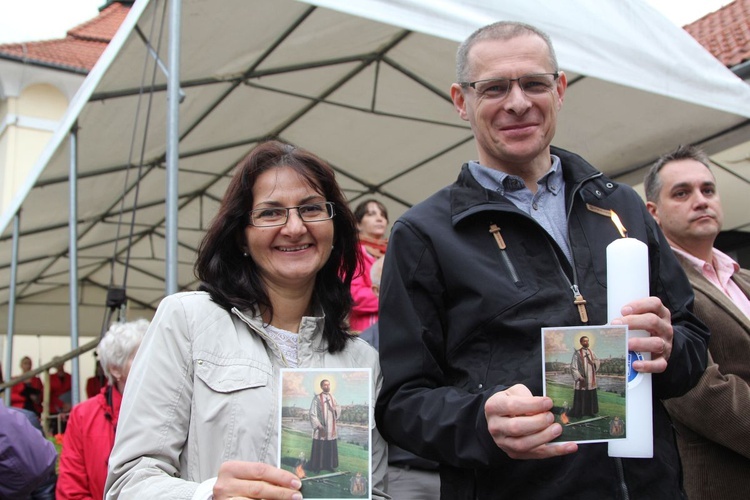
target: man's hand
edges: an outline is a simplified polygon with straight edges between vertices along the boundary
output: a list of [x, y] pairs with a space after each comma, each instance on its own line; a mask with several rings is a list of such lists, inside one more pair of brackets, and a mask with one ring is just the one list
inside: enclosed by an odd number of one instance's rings
[[660, 373], [666, 370], [668, 360], [672, 351], [673, 331], [670, 312], [657, 297], [650, 297], [628, 303], [621, 310], [623, 317], [613, 320], [610, 324], [626, 324], [630, 330], [643, 330], [649, 333], [651, 337], [635, 338], [630, 338], [628, 342], [628, 349], [634, 351], [651, 352], [651, 361], [634, 361], [632, 366], [635, 371], [646, 373]]
[[485, 405], [485, 414], [488, 424], [488, 429], [496, 444], [500, 448], [510, 457], [516, 459], [543, 459], [568, 454], [577, 451], [577, 443], [548, 443], [562, 434], [561, 424], [554, 423], [554, 417], [550, 410], [554, 404], [550, 398], [533, 396], [526, 386], [517, 384], [504, 391], [498, 392], [488, 399]]
[[213, 489], [213, 499], [218, 500], [234, 499], [302, 500], [302, 496], [299, 490], [302, 482], [292, 473], [264, 463], [235, 461], [229, 461], [223, 463], [220, 467], [217, 480]]

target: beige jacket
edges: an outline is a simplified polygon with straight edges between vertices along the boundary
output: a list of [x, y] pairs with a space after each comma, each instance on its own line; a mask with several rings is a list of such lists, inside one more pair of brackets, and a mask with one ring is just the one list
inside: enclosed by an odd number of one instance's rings
[[[214, 303], [206, 292], [185, 292], [166, 297], [160, 305], [132, 366], [123, 399], [114, 448], [110, 457], [106, 498], [171, 499], [189, 499], [201, 496], [216, 476], [220, 465], [227, 460], [256, 461], [276, 465], [278, 458], [278, 385], [280, 367], [274, 352], [279, 348], [266, 336], [259, 319], [234, 310], [231, 315]], [[368, 367], [373, 368], [373, 406], [382, 381], [377, 352], [361, 339], [350, 341], [343, 353], [329, 354], [322, 340], [323, 318], [304, 317], [299, 332], [299, 366], [337, 368]], [[374, 426], [373, 418], [372, 442], [373, 491], [375, 499], [382, 490], [387, 466], [386, 444]]]

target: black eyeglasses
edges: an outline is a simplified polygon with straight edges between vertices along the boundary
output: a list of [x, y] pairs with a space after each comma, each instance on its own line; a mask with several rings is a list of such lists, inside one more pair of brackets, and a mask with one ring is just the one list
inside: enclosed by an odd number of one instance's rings
[[271, 207], [255, 209], [250, 212], [248, 224], [257, 227], [266, 227], [281, 226], [286, 224], [288, 220], [290, 210], [296, 209], [303, 222], [318, 222], [332, 219], [335, 216], [334, 203], [330, 202], [321, 202], [289, 207]]
[[485, 98], [498, 99], [505, 98], [509, 93], [514, 81], [518, 82], [519, 86], [524, 94], [529, 97], [536, 97], [553, 91], [556, 81], [559, 77], [559, 72], [553, 73], [528, 74], [515, 79], [505, 78], [488, 79], [471, 82], [460, 82], [459, 85], [464, 88], [469, 87], [473, 88], [477, 94]]

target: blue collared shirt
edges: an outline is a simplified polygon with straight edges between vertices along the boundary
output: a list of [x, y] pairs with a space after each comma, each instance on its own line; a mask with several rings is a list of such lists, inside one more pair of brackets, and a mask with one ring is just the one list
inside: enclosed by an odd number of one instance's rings
[[548, 232], [560, 247], [570, 263], [572, 263], [571, 251], [568, 240], [565, 201], [565, 188], [560, 159], [556, 155], [551, 155], [552, 164], [549, 171], [537, 181], [537, 190], [534, 194], [527, 188], [523, 179], [498, 170], [486, 167], [474, 161], [469, 161], [469, 171], [479, 184], [486, 189], [497, 192], [512, 202], [518, 208], [528, 214]]

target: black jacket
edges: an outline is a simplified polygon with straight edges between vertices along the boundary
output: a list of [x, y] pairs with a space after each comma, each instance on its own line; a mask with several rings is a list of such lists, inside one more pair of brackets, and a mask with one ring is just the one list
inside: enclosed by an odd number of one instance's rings
[[[683, 394], [694, 385], [705, 368], [708, 331], [692, 314], [693, 290], [664, 238], [638, 195], [630, 187], [612, 182], [578, 156], [554, 147], [552, 152], [561, 158], [566, 190], [569, 242], [575, 263], [572, 267], [556, 243], [541, 226], [502, 196], [479, 186], [465, 164], [457, 181], [408, 211], [393, 227], [386, 259], [380, 301], [380, 352], [384, 382], [376, 407], [377, 425], [386, 438], [415, 453], [441, 462], [442, 498], [447, 499], [542, 498], [682, 498], [681, 470], [671, 424], [659, 400]], [[609, 218], [593, 210], [591, 206], [616, 211], [631, 236], [649, 244], [650, 291], [672, 311], [675, 342], [666, 372], [653, 376], [654, 459], [609, 459], [606, 443], [582, 444], [574, 455], [544, 460], [512, 460], [495, 445], [487, 429], [483, 406], [490, 396], [517, 383], [525, 384], [535, 395], [542, 395], [541, 327], [548, 326], [573, 326], [582, 324], [572, 288], [576, 285], [587, 302], [589, 325], [606, 324], [606, 246], [620, 235]], [[503, 254], [489, 229], [492, 222], [499, 226], [506, 248]]]

